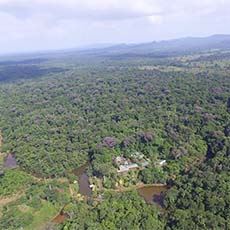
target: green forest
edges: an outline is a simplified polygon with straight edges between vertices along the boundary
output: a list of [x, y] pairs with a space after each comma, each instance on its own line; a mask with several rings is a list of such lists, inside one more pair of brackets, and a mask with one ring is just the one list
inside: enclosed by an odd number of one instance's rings
[[[49, 229], [63, 230], [86, 229], [93, 230], [140, 229], [185, 230], [189, 229], [193, 230], [230, 230], [230, 72], [230, 51], [208, 51], [171, 54], [160, 56], [144, 56], [82, 55], [62, 55], [55, 57], [39, 58], [0, 62], [0, 207], [0, 229]], [[161, 203], [152, 201], [150, 205], [140, 194], [138, 189], [144, 186], [165, 186], [166, 190], [158, 194], [163, 199]], [[87, 196], [82, 193], [81, 177], [83, 172], [92, 189]], [[79, 170], [84, 165], [83, 171]]]

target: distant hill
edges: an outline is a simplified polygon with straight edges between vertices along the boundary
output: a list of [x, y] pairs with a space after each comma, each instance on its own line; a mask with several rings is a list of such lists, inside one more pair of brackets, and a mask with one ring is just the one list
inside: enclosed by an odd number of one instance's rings
[[200, 38], [196, 37], [190, 37], [163, 41], [146, 43], [138, 44], [121, 44], [105, 48], [99, 49], [94, 49], [82, 50], [78, 52], [81, 54], [86, 54], [108, 56], [106, 55], [112, 56], [110, 55], [132, 56], [136, 55], [139, 56], [146, 55], [164, 57], [169, 55], [169, 56], [183, 53], [187, 54], [188, 53], [200, 52], [208, 50], [220, 49], [221, 50], [226, 49], [230, 49], [230, 35], [212, 35], [214, 36]]
[[18, 62], [18, 61], [27, 62], [36, 62], [50, 59], [67, 58], [76, 58], [80, 61], [82, 57], [90, 58], [88, 57], [99, 57], [116, 59], [129, 58], [161, 58], [186, 54], [192, 54], [206, 51], [217, 50], [230, 50], [230, 35], [214, 35], [207, 37], [190, 37], [168, 40], [159, 41], [155, 41], [147, 43], [133, 44], [119, 44], [115, 45], [105, 44], [99, 44], [78, 48], [69, 49], [52, 51], [47, 51], [35, 53], [19, 54], [4, 56], [0, 57], [0, 66], [7, 64], [14, 64], [11, 60]]

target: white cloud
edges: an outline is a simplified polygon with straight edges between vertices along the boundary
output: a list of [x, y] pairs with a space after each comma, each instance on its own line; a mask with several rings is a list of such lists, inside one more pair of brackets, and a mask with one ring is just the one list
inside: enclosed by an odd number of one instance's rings
[[230, 5], [230, 0], [172, 0], [124, 0], [0, 0], [0, 11], [15, 15], [17, 17], [29, 17], [34, 14], [47, 14], [56, 18], [69, 18], [106, 19], [117, 19], [134, 17], [163, 15], [178, 12], [176, 13], [185, 12], [189, 13], [204, 12], [212, 12], [214, 11]]
[[198, 14], [203, 15], [212, 13], [216, 11], [226, 9], [226, 7], [230, 7], [230, 0], [172, 0], [120, 0], [0, 0], [0, 12], [7, 13], [18, 18], [29, 18], [39, 14], [41, 16], [40, 20], [43, 20], [43, 17], [55, 20], [71, 19], [92, 20], [117, 20], [142, 17], [149, 18], [151, 22], [159, 23], [162, 19], [162, 17], [166, 17], [177, 14], [179, 15], [185, 13], [189, 16], [193, 14]]
[[20, 50], [25, 50], [69, 47], [98, 42], [137, 42], [195, 34], [200, 35], [211, 33], [228, 32], [229, 17], [230, 0], [126, 0], [0, 0], [0, 41], [1, 52]]
[[54, 0], [0, 0], [0, 10], [13, 14], [18, 17], [24, 17], [31, 16], [31, 14], [48, 14], [56, 18], [71, 18], [104, 19], [119, 19], [132, 17], [149, 16], [149, 15], [161, 13], [161, 10], [156, 1], [142, 0], [102, 0], [58, 0], [60, 1]]
[[151, 16], [148, 16], [149, 21], [154, 24], [161, 24], [163, 21], [163, 16], [159, 15], [155, 15]]

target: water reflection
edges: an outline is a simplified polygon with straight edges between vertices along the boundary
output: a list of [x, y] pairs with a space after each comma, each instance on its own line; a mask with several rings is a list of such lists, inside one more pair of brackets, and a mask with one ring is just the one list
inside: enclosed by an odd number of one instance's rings
[[141, 197], [143, 197], [146, 202], [146, 203], [151, 204], [156, 203], [162, 207], [163, 207], [163, 204], [165, 193], [168, 189], [168, 186], [166, 185], [147, 185], [137, 189], [138, 192]]
[[78, 168], [73, 171], [74, 174], [78, 177], [79, 191], [80, 194], [86, 197], [91, 197], [92, 193], [92, 191], [90, 187], [89, 178], [87, 174], [86, 175], [86, 171], [89, 165], [89, 163], [87, 163]]
[[6, 168], [13, 169], [11, 168], [16, 168], [17, 166], [17, 164], [14, 154], [10, 154], [12, 153], [8, 154], [4, 162], [4, 167]]

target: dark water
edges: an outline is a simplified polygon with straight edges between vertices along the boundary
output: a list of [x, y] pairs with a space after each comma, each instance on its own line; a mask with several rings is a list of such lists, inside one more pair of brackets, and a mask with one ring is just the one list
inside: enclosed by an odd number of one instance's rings
[[[73, 169], [73, 173], [77, 176], [78, 180], [79, 188], [79, 193], [84, 196], [88, 198], [89, 197], [91, 197], [92, 191], [89, 186], [89, 178], [87, 174], [86, 175], [86, 171], [89, 165], [89, 163], [87, 163], [74, 170]], [[69, 216], [65, 213], [64, 212], [64, 207], [60, 212], [52, 221], [53, 223], [60, 224], [64, 222], [65, 220], [69, 218]]]
[[137, 189], [138, 192], [141, 197], [143, 197], [146, 202], [146, 203], [151, 204], [156, 203], [162, 207], [163, 207], [164, 195], [164, 193], [168, 190], [168, 186], [166, 185], [150, 185], [148, 186], [144, 186], [140, 188]]
[[79, 191], [80, 194], [86, 197], [91, 197], [92, 193], [92, 191], [90, 187], [89, 178], [87, 174], [86, 175], [86, 171], [89, 165], [89, 163], [87, 163], [78, 168], [73, 171], [74, 174], [78, 177]]
[[8, 154], [8, 155], [5, 160], [4, 165], [5, 168], [16, 168], [17, 166], [17, 164], [14, 154]]

